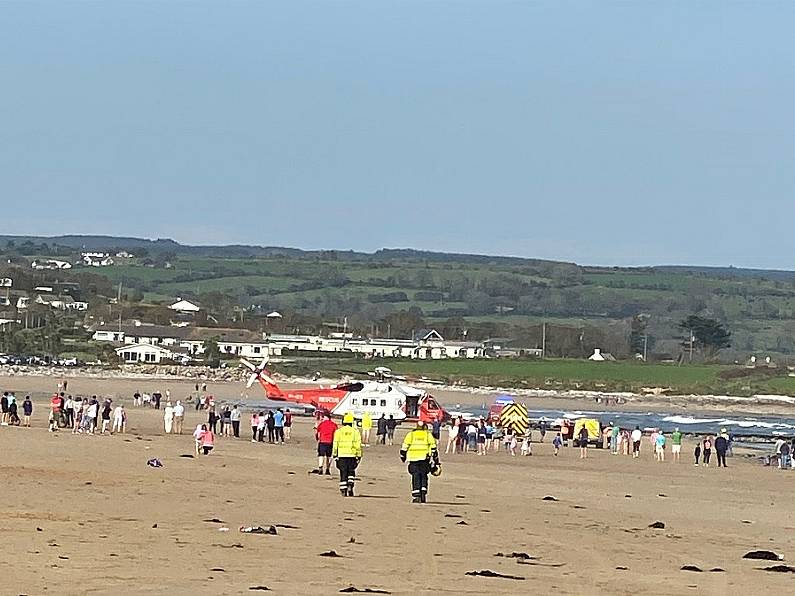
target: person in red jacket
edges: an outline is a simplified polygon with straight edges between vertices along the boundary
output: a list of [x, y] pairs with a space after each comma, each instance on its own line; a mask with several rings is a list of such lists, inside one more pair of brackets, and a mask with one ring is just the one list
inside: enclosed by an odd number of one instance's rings
[[316, 436], [318, 443], [318, 467], [316, 473], [321, 474], [330, 475], [330, 466], [332, 457], [333, 439], [337, 426], [331, 419], [330, 415], [326, 413], [316, 429]]

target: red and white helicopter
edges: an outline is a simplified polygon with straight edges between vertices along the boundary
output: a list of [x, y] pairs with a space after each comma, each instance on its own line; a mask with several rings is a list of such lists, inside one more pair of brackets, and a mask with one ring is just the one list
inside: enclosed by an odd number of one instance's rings
[[266, 356], [258, 366], [242, 358], [241, 364], [252, 372], [245, 387], [249, 388], [258, 381], [268, 399], [274, 401], [283, 401], [312, 406], [318, 410], [328, 412], [333, 416], [341, 417], [351, 412], [355, 418], [361, 419], [367, 411], [374, 421], [383, 415], [388, 419], [391, 415], [396, 420], [419, 419], [429, 423], [445, 420], [449, 415], [427, 391], [398, 382], [402, 378], [394, 376], [388, 368], [378, 367], [373, 374], [374, 380], [354, 381], [343, 382], [332, 387], [319, 387], [282, 390], [275, 382], [266, 369], [269, 360]]

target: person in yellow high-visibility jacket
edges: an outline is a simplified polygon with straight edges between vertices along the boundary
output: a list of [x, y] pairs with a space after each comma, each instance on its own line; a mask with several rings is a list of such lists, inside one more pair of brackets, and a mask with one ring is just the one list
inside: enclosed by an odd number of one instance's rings
[[412, 503], [425, 503], [427, 499], [428, 487], [428, 477], [432, 470], [440, 466], [436, 441], [431, 432], [427, 427], [425, 422], [420, 420], [415, 428], [408, 432], [403, 442], [400, 452], [401, 461], [408, 462], [408, 470], [412, 480]]
[[362, 440], [365, 445], [369, 445], [371, 430], [373, 426], [373, 422], [371, 414], [369, 412], [365, 412], [362, 417], [361, 423], [362, 433]]
[[343, 418], [342, 425], [334, 432], [332, 448], [332, 455], [336, 460], [336, 465], [340, 473], [339, 489], [343, 497], [354, 497], [354, 483], [356, 470], [362, 455], [362, 448], [361, 435], [354, 425], [354, 416], [349, 412]]

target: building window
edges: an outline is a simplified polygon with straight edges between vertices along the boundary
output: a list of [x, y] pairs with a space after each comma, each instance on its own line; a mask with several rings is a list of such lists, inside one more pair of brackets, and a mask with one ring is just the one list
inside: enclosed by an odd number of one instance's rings
[[386, 407], [387, 404], [385, 399], [382, 399], [380, 402], [380, 406], [382, 407]]
[[255, 346], [253, 350], [254, 354], [260, 354], [260, 347], [256, 346]]

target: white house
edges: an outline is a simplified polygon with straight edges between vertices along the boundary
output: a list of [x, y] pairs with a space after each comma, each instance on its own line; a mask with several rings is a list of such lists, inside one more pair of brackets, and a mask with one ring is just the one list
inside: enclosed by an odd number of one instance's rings
[[92, 252], [82, 252], [81, 257], [82, 262], [85, 266], [102, 267], [113, 265], [114, 262], [112, 257], [108, 253]]
[[169, 306], [170, 309], [180, 313], [195, 313], [200, 311], [200, 306], [187, 300], [179, 299], [175, 303]]
[[95, 341], [106, 341], [120, 343], [124, 342], [124, 332], [120, 330], [115, 330], [102, 328], [98, 328], [91, 337]]
[[121, 360], [126, 363], [144, 363], [157, 364], [164, 360], [173, 360], [181, 358], [182, 354], [177, 354], [166, 348], [159, 346], [147, 344], [138, 344], [134, 345], [125, 345], [115, 349], [115, 351]]
[[31, 267], [35, 270], [54, 270], [71, 269], [72, 267], [71, 263], [64, 261], [52, 259], [46, 260], [35, 260], [31, 262]]

